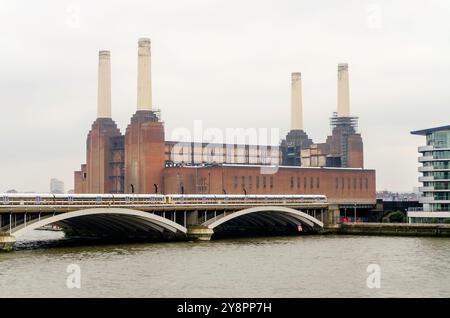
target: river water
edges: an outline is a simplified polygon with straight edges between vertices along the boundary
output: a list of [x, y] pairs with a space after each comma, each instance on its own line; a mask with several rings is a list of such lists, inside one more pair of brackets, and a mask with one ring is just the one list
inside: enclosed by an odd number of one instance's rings
[[[167, 243], [138, 243], [134, 244], [74, 246], [61, 239], [63, 235], [59, 232], [36, 231], [22, 241], [18, 242], [16, 249], [8, 253], [0, 253], [0, 297], [450, 297], [450, 240], [445, 238], [418, 238], [351, 236], [312, 236], [232, 239], [198, 243], [187, 242]], [[368, 288], [366, 281], [369, 275], [366, 268], [371, 264], [378, 264], [380, 269], [380, 288]], [[66, 282], [71, 274], [66, 271], [71, 263], [80, 267], [80, 288], [68, 288]]]

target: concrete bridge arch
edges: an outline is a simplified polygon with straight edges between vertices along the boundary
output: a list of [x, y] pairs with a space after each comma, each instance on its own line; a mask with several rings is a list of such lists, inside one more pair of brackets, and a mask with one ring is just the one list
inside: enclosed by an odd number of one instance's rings
[[205, 222], [202, 225], [212, 230], [217, 227], [229, 221], [246, 215], [255, 214], [268, 213], [273, 214], [272, 220], [275, 218], [279, 217], [281, 222], [289, 222], [294, 223], [297, 225], [302, 224], [310, 227], [316, 229], [323, 228], [323, 223], [317, 219], [311, 216], [304, 212], [290, 208], [286, 207], [278, 206], [259, 206], [238, 211], [221, 217], [217, 219], [212, 219]]
[[183, 226], [166, 218], [147, 212], [125, 208], [89, 208], [45, 217], [31, 222], [23, 223], [16, 227], [11, 229], [10, 234], [16, 238], [21, 236], [33, 230], [47, 225], [54, 224], [61, 226], [65, 230], [75, 235], [100, 236], [144, 236], [149, 233], [156, 235], [177, 236], [185, 236], [188, 230]]
[[289, 227], [292, 229], [298, 229], [300, 226], [303, 230], [316, 232], [323, 228], [324, 224], [314, 217], [302, 211], [291, 208], [280, 206], [257, 206], [226, 214], [225, 213], [204, 222], [198, 227], [190, 228], [188, 235], [201, 240], [209, 240], [211, 236], [219, 231], [226, 233], [226, 227], [230, 224], [254, 227], [259, 228], [263, 230], [272, 227]]

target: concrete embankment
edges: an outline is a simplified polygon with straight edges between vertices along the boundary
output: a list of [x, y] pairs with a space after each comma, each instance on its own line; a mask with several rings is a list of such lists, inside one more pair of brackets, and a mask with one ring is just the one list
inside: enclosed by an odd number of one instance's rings
[[419, 236], [430, 237], [450, 237], [450, 224], [413, 224], [391, 223], [367, 223], [351, 224], [348, 223], [344, 224], [340, 224], [334, 227], [329, 227], [324, 230], [323, 234], [332, 234], [355, 235], [368, 235], [391, 236], [414, 236], [421, 237]]

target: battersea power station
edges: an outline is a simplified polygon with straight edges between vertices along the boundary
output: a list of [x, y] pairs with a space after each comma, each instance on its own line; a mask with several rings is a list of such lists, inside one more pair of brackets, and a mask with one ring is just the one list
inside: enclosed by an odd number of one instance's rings
[[329, 202], [341, 205], [375, 205], [375, 170], [364, 169], [363, 142], [357, 126], [358, 118], [351, 115], [349, 104], [349, 77], [347, 64], [338, 64], [337, 99], [337, 111], [330, 117], [331, 133], [323, 143], [315, 143], [308, 136], [303, 127], [301, 73], [291, 73], [291, 129], [278, 146], [248, 144], [185, 142], [166, 140], [164, 124], [158, 111], [152, 108], [151, 49], [150, 39], [140, 38], [138, 44], [137, 107], [123, 135], [111, 117], [111, 86], [110, 51], [99, 51], [97, 116], [87, 136], [86, 149], [86, 162], [79, 171], [75, 171], [75, 193], [83, 193], [188, 194], [325, 194]]

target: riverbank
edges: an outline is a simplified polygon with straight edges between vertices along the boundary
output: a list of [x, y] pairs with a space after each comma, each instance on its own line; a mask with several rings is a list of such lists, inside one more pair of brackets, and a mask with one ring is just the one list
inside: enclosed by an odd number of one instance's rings
[[359, 223], [355, 224], [351, 223], [344, 223], [331, 227], [327, 227], [322, 234], [360, 235], [396, 236], [434, 237], [450, 237], [450, 224], [415, 224], [393, 223]]

